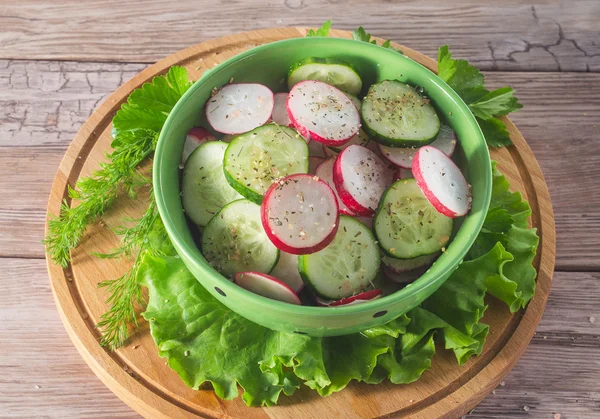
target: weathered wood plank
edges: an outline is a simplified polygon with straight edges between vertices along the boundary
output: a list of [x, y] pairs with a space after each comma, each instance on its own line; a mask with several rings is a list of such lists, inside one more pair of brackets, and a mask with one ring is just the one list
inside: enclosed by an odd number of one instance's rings
[[[0, 340], [2, 347], [0, 354], [0, 402], [3, 417], [46, 417], [50, 418], [73, 417], [83, 418], [104, 417], [132, 418], [138, 416], [104, 387], [79, 356], [63, 328], [53, 301], [44, 262], [39, 260], [0, 259], [0, 269], [9, 280], [0, 283]], [[505, 386], [499, 387], [474, 410], [472, 418], [511, 418], [528, 415], [522, 407], [529, 406], [529, 417], [552, 418], [554, 413], [559, 412], [563, 418], [590, 418], [600, 416], [600, 406], [598, 402], [597, 381], [600, 371], [597, 348], [600, 341], [600, 321], [590, 322], [589, 317], [600, 319], [600, 273], [556, 273], [547, 307], [535, 338], [525, 355], [505, 380]]]
[[[51, 183], [61, 158], [74, 135], [96, 106], [122, 83], [145, 67], [141, 64], [0, 61], [0, 88], [3, 92], [0, 102], [0, 108], [9, 110], [0, 115], [0, 245], [0, 256], [44, 257], [40, 240], [43, 235], [43, 219]], [[525, 108], [514, 115], [513, 119], [528, 141], [541, 165], [549, 185], [554, 207], [558, 233], [557, 269], [600, 269], [600, 249], [597, 245], [597, 238], [600, 234], [600, 197], [596, 192], [596, 183], [600, 173], [598, 162], [600, 151], [596, 145], [600, 131], [600, 74], [554, 73], [508, 73], [492, 72], [487, 74], [488, 82], [494, 87], [509, 84], [516, 88]]]
[[[351, 1], [344, 0], [325, 3], [315, 0], [278, 0], [271, 2], [249, 0], [242, 3], [225, 1], [187, 0], [168, 2], [153, 0], [130, 2], [98, 1], [86, 3], [84, 13], [77, 0], [49, 3], [35, 0], [5, 3], [0, 11], [0, 58], [49, 59], [94, 61], [153, 62], [189, 45], [236, 32], [280, 26], [317, 26], [331, 16], [336, 28], [353, 30], [361, 24], [376, 35], [395, 40], [428, 55], [435, 55], [439, 46], [449, 42], [457, 56], [467, 57], [485, 69], [520, 71], [600, 71], [600, 34], [597, 26], [600, 4], [595, 0], [559, 1], [523, 1], [483, 2], [469, 0], [447, 3], [431, 0], [416, 2], [391, 2], [384, 0]], [[338, 18], [341, 8], [345, 14]]]

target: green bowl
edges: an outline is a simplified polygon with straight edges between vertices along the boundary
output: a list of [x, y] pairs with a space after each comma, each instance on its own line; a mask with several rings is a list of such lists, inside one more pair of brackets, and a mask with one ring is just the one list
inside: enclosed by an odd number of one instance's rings
[[[189, 89], [170, 114], [160, 135], [154, 160], [153, 178], [158, 209], [171, 239], [178, 253], [194, 276], [220, 302], [242, 316], [256, 323], [275, 330], [320, 336], [330, 336], [354, 333], [390, 321], [417, 306], [441, 286], [462, 261], [481, 228], [489, 205], [491, 194], [491, 164], [488, 150], [482, 133], [474, 117], [467, 106], [453, 90], [427, 68], [396, 52], [364, 42], [335, 38], [296, 38], [263, 45], [244, 52], [224, 62], [208, 72]], [[437, 108], [438, 112], [457, 133], [459, 140], [456, 158], [472, 188], [473, 199], [471, 211], [463, 220], [448, 248], [429, 270], [410, 285], [388, 296], [363, 304], [332, 308], [293, 305], [268, 299], [245, 290], [226, 279], [209, 265], [197, 247], [183, 212], [179, 187], [179, 166], [186, 132], [193, 126], [206, 125], [203, 109], [212, 89], [228, 83], [232, 78], [237, 82], [256, 82], [265, 84], [275, 91], [286, 91], [285, 81], [288, 68], [298, 60], [309, 56], [336, 57], [352, 63], [362, 76], [365, 90], [373, 83], [386, 79], [396, 79], [422, 87]]]

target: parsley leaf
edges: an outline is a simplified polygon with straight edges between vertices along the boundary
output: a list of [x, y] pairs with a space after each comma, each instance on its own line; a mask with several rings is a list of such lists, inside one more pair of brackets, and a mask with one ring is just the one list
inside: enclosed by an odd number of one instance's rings
[[324, 22], [321, 27], [316, 30], [310, 29], [306, 35], [306, 37], [317, 37], [315, 36], [324, 37], [328, 37], [332, 22], [333, 21], [329, 20], [325, 22]]
[[491, 147], [501, 147], [508, 146], [512, 145], [509, 134], [504, 123], [500, 120], [492, 117], [492, 118], [485, 120], [480, 118], [476, 118], [477, 121], [484, 135], [487, 144]]
[[510, 87], [505, 87], [492, 91], [485, 89], [484, 76], [476, 67], [472, 66], [465, 60], [454, 60], [447, 44], [438, 50], [438, 74], [452, 89], [456, 91], [469, 107], [476, 117], [486, 139], [488, 146], [493, 147], [507, 146], [512, 144], [504, 123], [494, 117], [506, 115], [523, 107], [514, 95], [514, 90]]
[[510, 87], [504, 87], [488, 93], [469, 105], [471, 110], [475, 116], [486, 120], [491, 118], [494, 116], [502, 116], [522, 108], [522, 106], [514, 95], [514, 90]]
[[[352, 32], [353, 39], [373, 44], [377, 45], [376, 40], [372, 39], [371, 34], [366, 32], [364, 28], [361, 26]], [[403, 52], [396, 48], [391, 45], [391, 40], [388, 39], [381, 44], [381, 47], [393, 50], [403, 55]]]

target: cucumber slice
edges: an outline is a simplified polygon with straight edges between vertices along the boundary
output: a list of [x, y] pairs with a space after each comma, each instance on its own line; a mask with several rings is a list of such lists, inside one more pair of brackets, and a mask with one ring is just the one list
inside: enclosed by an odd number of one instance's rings
[[182, 180], [182, 203], [186, 213], [197, 226], [205, 226], [216, 213], [225, 205], [243, 197], [231, 187], [225, 178], [223, 170], [223, 158], [228, 144], [221, 141], [209, 141], [195, 149], [185, 163]]
[[394, 147], [416, 147], [428, 144], [434, 140], [440, 128], [440, 121], [433, 106], [411, 86], [395, 80], [385, 80], [370, 87], [368, 92], [362, 103], [361, 116], [367, 133], [380, 143]]
[[380, 254], [375, 238], [369, 229], [360, 222], [351, 217], [342, 215], [338, 231], [332, 243], [324, 249], [316, 253], [299, 256], [298, 261], [298, 269], [307, 286], [319, 297], [329, 300], [337, 300], [357, 294], [369, 289], [378, 272], [380, 264]]
[[292, 65], [288, 73], [288, 80], [287, 80], [289, 91], [296, 83], [306, 80], [315, 80], [324, 82], [354, 95], [359, 94], [362, 88], [362, 81], [358, 73], [350, 63], [336, 58], [327, 58], [309, 57], [301, 60]]
[[278, 261], [279, 251], [271, 242], [265, 232], [262, 225], [259, 206], [245, 199], [241, 199], [230, 203], [223, 207], [219, 213], [212, 218], [204, 230], [202, 235], [201, 250], [210, 265], [225, 276], [232, 278], [235, 273], [249, 271], [268, 273], [274, 268]]
[[436, 253], [429, 255], [425, 255], [410, 259], [402, 259], [392, 258], [388, 256], [384, 255], [381, 258], [383, 264], [394, 273], [403, 273], [426, 267], [430, 265], [439, 257], [440, 253], [436, 251]]
[[403, 179], [393, 184], [383, 195], [374, 220], [374, 232], [383, 251], [390, 257], [401, 259], [411, 259], [419, 256], [432, 254], [442, 249], [448, 242], [452, 233], [453, 223], [452, 219], [441, 214], [432, 206], [422, 192], [414, 179]]
[[224, 166], [225, 176], [230, 185], [244, 197], [258, 204], [262, 202], [264, 192], [268, 189], [273, 182], [288, 175], [298, 173], [308, 173], [309, 165], [308, 158], [309, 152], [305, 140], [293, 129], [273, 124], [268, 124], [234, 138], [227, 148], [224, 159]]

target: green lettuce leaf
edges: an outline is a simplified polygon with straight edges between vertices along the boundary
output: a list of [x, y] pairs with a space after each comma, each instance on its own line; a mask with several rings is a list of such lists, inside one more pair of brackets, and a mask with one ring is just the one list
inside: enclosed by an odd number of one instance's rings
[[[498, 171], [494, 163], [492, 202], [482, 233], [487, 238], [477, 240], [479, 246], [436, 292], [418, 307], [388, 323], [353, 335], [327, 338], [319, 338], [273, 331], [257, 325], [239, 316], [218, 302], [199, 284], [176, 255], [164, 232], [159, 228], [148, 237], [159, 251], [146, 255], [137, 280], [149, 288], [149, 304], [143, 316], [149, 321], [152, 336], [162, 356], [190, 388], [198, 389], [205, 381], [211, 382], [218, 397], [229, 399], [238, 396], [238, 385], [244, 389], [243, 400], [250, 406], [274, 405], [282, 392], [290, 395], [303, 384], [326, 396], [343, 389], [353, 380], [376, 384], [388, 379], [393, 383], [404, 384], [416, 381], [431, 366], [437, 341], [454, 354], [459, 364], [481, 353], [489, 328], [480, 322], [487, 307], [484, 300], [486, 292], [504, 301], [513, 312], [526, 305], [535, 291], [535, 271], [531, 263], [539, 240], [534, 230], [527, 227], [531, 210], [520, 194], [510, 192], [508, 181]], [[500, 239], [492, 245], [494, 234], [500, 235]]]

